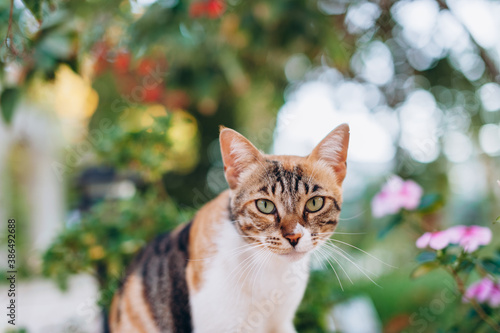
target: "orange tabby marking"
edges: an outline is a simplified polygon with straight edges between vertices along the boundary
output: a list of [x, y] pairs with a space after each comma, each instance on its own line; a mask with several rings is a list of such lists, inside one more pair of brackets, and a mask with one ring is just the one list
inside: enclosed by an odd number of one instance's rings
[[223, 216], [226, 211], [229, 204], [229, 197], [228, 192], [225, 192], [206, 205], [197, 213], [191, 229], [189, 241], [189, 252], [190, 260], [186, 269], [186, 276], [189, 288], [194, 291], [198, 291], [201, 287], [203, 280], [203, 270], [210, 258], [214, 256], [216, 252], [214, 245], [214, 235], [217, 228], [225, 218]]

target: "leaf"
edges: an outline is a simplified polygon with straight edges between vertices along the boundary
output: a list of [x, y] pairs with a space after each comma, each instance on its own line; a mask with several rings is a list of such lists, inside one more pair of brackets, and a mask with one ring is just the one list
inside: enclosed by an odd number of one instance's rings
[[440, 194], [432, 193], [433, 194], [428, 194], [423, 196], [419, 205], [418, 210], [422, 212], [431, 212], [436, 210], [443, 206], [443, 199], [441, 195]]
[[465, 259], [461, 261], [457, 268], [457, 272], [461, 272], [462, 271], [468, 273], [472, 271], [472, 270], [475, 266], [474, 262], [468, 259]]
[[6, 123], [10, 123], [12, 119], [16, 105], [20, 95], [20, 90], [16, 88], [6, 88], [2, 93], [0, 97], [0, 104], [2, 115]]
[[427, 274], [428, 273], [440, 267], [438, 263], [433, 261], [434, 262], [427, 262], [422, 264], [412, 271], [411, 275], [410, 276], [413, 280]]
[[73, 50], [73, 46], [69, 37], [69, 36], [61, 34], [56, 34], [54, 33], [42, 40], [39, 47], [45, 53], [56, 59], [68, 59], [71, 54], [72, 54]]
[[416, 262], [423, 263], [430, 262], [435, 260], [437, 256], [435, 252], [426, 251], [419, 254], [416, 259], [418, 261]]
[[39, 0], [22, 0], [27, 9], [28, 9], [39, 22], [42, 20], [42, 5], [43, 1]]
[[492, 259], [484, 259], [480, 261], [481, 266], [482, 266], [485, 270], [494, 275], [500, 275], [500, 264], [499, 262]]
[[389, 232], [403, 221], [403, 217], [402, 214], [397, 214], [388, 224], [387, 226], [380, 230], [378, 234], [378, 238], [382, 239], [382, 238], [386, 237]]
[[494, 222], [494, 224], [500, 223], [500, 216], [498, 216]]
[[440, 261], [443, 265], [447, 265], [455, 263], [457, 259], [457, 256], [453, 254], [448, 254], [441, 257], [440, 256]]

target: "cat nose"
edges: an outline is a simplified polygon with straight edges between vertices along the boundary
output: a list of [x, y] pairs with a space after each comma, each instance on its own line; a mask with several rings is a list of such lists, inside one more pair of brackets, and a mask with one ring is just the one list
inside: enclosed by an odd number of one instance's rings
[[298, 243], [303, 234], [300, 233], [290, 233], [283, 236], [290, 242], [290, 243], [294, 248]]

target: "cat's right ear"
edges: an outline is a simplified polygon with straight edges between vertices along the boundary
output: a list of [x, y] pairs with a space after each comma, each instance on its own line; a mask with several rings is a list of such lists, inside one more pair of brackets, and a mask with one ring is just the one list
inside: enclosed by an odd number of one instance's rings
[[264, 158], [261, 152], [256, 148], [243, 136], [234, 130], [227, 128], [221, 126], [220, 135], [220, 141], [221, 151], [224, 167], [225, 176], [230, 188], [232, 189], [236, 188], [239, 182], [239, 176], [247, 167], [254, 163], [258, 162], [262, 163]]
[[334, 170], [338, 185], [341, 185], [346, 175], [346, 163], [350, 132], [349, 126], [345, 123], [340, 125], [330, 132], [314, 149], [308, 158], [315, 160], [321, 160], [325, 162]]

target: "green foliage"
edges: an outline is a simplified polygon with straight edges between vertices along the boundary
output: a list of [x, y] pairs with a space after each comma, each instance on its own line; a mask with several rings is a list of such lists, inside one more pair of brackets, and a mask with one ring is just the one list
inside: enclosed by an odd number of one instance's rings
[[479, 263], [484, 270], [489, 273], [493, 275], [497, 275], [500, 276], [500, 262], [498, 259], [496, 260], [488, 258], [480, 261]]
[[68, 277], [73, 274], [85, 272], [93, 274], [98, 280], [102, 294], [101, 299], [102, 304], [107, 306], [111, 300], [111, 295], [121, 279], [133, 255], [147, 242], [159, 234], [170, 230], [181, 223], [187, 221], [192, 213], [179, 211], [173, 201], [169, 199], [164, 199], [155, 191], [151, 190], [143, 194], [138, 194], [129, 200], [115, 201], [105, 201], [95, 206], [88, 212], [84, 213], [80, 221], [67, 227], [45, 253], [43, 259], [44, 263], [43, 274], [54, 279], [63, 290], [67, 285]]
[[6, 330], [5, 333], [28, 333], [27, 329], [23, 328], [15, 329], [10, 329], [10, 328]]
[[427, 274], [428, 273], [440, 267], [438, 262], [432, 261], [430, 262], [426, 262], [417, 267], [412, 273], [411, 276], [413, 278], [417, 278]]
[[42, 15], [43, 15], [42, 11], [42, 7], [45, 2], [46, 4], [46, 1], [40, 0], [23, 0], [24, 5], [25, 5], [37, 20], [40, 21], [42, 20]]
[[335, 289], [340, 291], [336, 280], [333, 276], [333, 272], [326, 270], [319, 270], [311, 272], [310, 278], [307, 290], [296, 315], [295, 324], [298, 331], [303, 332], [327, 332], [327, 327], [325, 322], [327, 313], [334, 304], [345, 298], [338, 292], [334, 292]]
[[43, 73], [49, 78], [53, 77], [56, 70], [60, 64], [68, 64], [73, 70], [77, 71], [76, 56], [77, 52], [78, 34], [76, 24], [71, 18], [71, 13], [64, 11], [55, 11], [45, 18], [36, 39], [32, 46], [34, 53], [33, 57], [35, 61], [32, 71], [34, 73], [39, 71]]
[[152, 125], [144, 128], [131, 131], [127, 130], [124, 126], [113, 126], [98, 142], [95, 147], [96, 151], [103, 159], [108, 164], [120, 169], [129, 170], [133, 170], [140, 173], [143, 178], [150, 180], [156, 180], [166, 171], [163, 166], [168, 158], [168, 154], [171, 144], [167, 132], [170, 125], [171, 115], [165, 115], [167, 116], [155, 117]]
[[419, 254], [416, 259], [418, 261], [416, 262], [423, 263], [431, 262], [435, 260], [436, 260], [437, 256], [436, 252], [433, 252], [427, 251]]
[[444, 204], [444, 200], [442, 196], [440, 194], [434, 193], [430, 193], [432, 194], [427, 194], [423, 196], [419, 205], [418, 210], [419, 211], [423, 213], [430, 213], [436, 211], [441, 208]]
[[[417, 256], [417, 260], [420, 264], [415, 268], [411, 274], [411, 278], [419, 278], [439, 268], [443, 269], [453, 277], [456, 283], [456, 289], [460, 294], [462, 299], [465, 299], [466, 291], [465, 283], [471, 275], [476, 274], [482, 277], [487, 277], [494, 281], [500, 277], [500, 267], [499, 252], [497, 251], [494, 258], [481, 258], [477, 251], [469, 253], [454, 245], [449, 245], [443, 249], [433, 252], [422, 252]], [[475, 298], [467, 299], [470, 308], [468, 316], [459, 320], [454, 320], [455, 324], [449, 330], [444, 332], [454, 332], [457, 328], [474, 327], [482, 327], [486, 330], [492, 329], [495, 322], [495, 310], [488, 304], [478, 304]], [[486, 292], [491, 294], [491, 291]]]
[[[381, 228], [378, 232], [378, 238], [382, 239], [386, 237], [391, 231], [397, 227], [404, 224], [413, 224], [418, 223], [425, 214], [431, 214], [438, 211], [442, 208], [444, 204], [444, 200], [441, 194], [433, 193], [431, 194], [427, 194], [422, 196], [419, 206], [413, 211], [402, 210], [402, 211], [390, 217], [388, 222], [385, 227]], [[420, 228], [420, 225], [415, 227]]]
[[391, 217], [391, 218], [389, 222], [386, 226], [379, 230], [378, 234], [378, 238], [382, 239], [388, 235], [394, 228], [398, 226], [402, 223], [404, 222], [404, 218], [403, 213], [399, 213]]
[[15, 106], [19, 98], [20, 93], [18, 88], [7, 88], [1, 93], [0, 98], [0, 105], [3, 117], [6, 123], [10, 123], [13, 115]]

